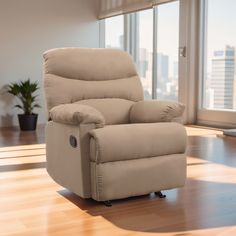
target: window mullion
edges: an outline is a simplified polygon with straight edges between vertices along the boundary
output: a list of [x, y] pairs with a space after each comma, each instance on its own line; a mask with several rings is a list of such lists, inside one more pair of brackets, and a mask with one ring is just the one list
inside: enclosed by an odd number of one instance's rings
[[138, 36], [138, 18], [137, 13], [131, 13], [130, 16], [130, 41], [129, 39], [130, 47], [130, 53], [133, 57], [134, 62], [137, 64], [138, 58], [138, 41], [139, 43]]
[[205, 93], [204, 95], [205, 88], [205, 83], [204, 78], [206, 78], [207, 74], [207, 67], [206, 69], [207, 61], [207, 12], [208, 0], [201, 0], [200, 5], [200, 25], [199, 38], [200, 46], [199, 65], [199, 90], [199, 95], [198, 108], [202, 109], [204, 106]]
[[152, 97], [153, 99], [157, 99], [157, 65], [158, 65], [157, 60], [158, 60], [157, 53], [157, 34], [158, 15], [158, 7], [154, 7], [153, 10], [153, 58], [152, 75]]
[[125, 14], [127, 15], [124, 15], [124, 50], [130, 53], [130, 19], [129, 15]]
[[105, 48], [105, 20], [100, 20], [99, 23], [99, 47], [101, 48]]

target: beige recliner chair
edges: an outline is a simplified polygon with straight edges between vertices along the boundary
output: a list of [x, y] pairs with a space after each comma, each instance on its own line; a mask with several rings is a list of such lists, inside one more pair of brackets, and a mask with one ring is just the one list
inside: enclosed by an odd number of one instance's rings
[[113, 49], [97, 49], [63, 48], [48, 51], [44, 54], [45, 64], [45, 90], [49, 117], [49, 121], [46, 128], [46, 141], [47, 171], [56, 182], [83, 198], [90, 198], [110, 204], [109, 200], [123, 198], [157, 192], [160, 197], [164, 197], [160, 191], [183, 186], [186, 178], [186, 134], [185, 129], [180, 123], [170, 122], [182, 116], [184, 108], [182, 104], [164, 101], [144, 101], [142, 85], [134, 65], [130, 56], [125, 52]]

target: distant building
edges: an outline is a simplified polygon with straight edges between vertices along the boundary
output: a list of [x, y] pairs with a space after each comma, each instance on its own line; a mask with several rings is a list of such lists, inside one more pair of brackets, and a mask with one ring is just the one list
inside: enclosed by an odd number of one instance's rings
[[111, 48], [124, 50], [124, 35], [119, 35], [118, 39], [118, 41], [119, 39], [118, 44], [113, 44], [111, 43], [113, 42], [109, 42], [112, 44], [107, 44], [104, 46], [107, 48]]
[[173, 64], [173, 77], [174, 79], [178, 79], [179, 75], [179, 71], [178, 73], [179, 67], [178, 69], [179, 65], [178, 61], [174, 61]]
[[121, 49], [124, 49], [124, 35], [123, 34], [119, 36], [119, 47], [117, 48]]
[[[234, 86], [234, 90], [233, 103], [233, 109], [236, 110], [236, 69], [235, 71], [235, 75]], [[236, 63], [235, 61], [235, 65], [236, 67]]]
[[152, 52], [150, 52], [145, 48], [140, 48], [138, 52], [138, 58], [137, 67], [142, 83], [144, 91], [144, 95], [145, 99], [151, 99], [152, 97]]
[[140, 48], [139, 51], [139, 58], [138, 65], [139, 73], [140, 77], [145, 78], [146, 78], [146, 74], [148, 69], [149, 60], [148, 62], [148, 52], [146, 48]]
[[233, 109], [234, 105], [234, 96], [235, 74], [235, 49], [234, 47], [226, 46], [225, 50], [220, 50], [214, 51], [214, 53], [212, 61], [212, 73], [210, 83], [210, 87], [213, 91], [210, 92], [214, 94], [214, 108], [217, 109]]
[[161, 53], [158, 53], [157, 56], [157, 66], [158, 76], [158, 80], [160, 80], [164, 82], [167, 82], [169, 79], [169, 56], [165, 55]]
[[209, 88], [207, 89], [206, 89], [204, 101], [204, 107], [207, 107], [209, 109], [214, 109], [214, 89], [210, 88]]

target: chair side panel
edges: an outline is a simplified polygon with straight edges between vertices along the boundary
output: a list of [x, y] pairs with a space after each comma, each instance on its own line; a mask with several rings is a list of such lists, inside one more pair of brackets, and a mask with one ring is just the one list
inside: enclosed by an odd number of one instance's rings
[[[46, 129], [46, 148], [47, 166], [47, 170], [51, 177], [59, 184], [73, 192], [84, 198], [89, 198], [91, 193], [90, 176], [90, 164], [88, 154], [89, 156], [89, 138], [88, 131], [94, 128], [94, 125], [87, 125], [76, 127], [75, 126], [56, 123], [51, 121], [47, 124]], [[70, 143], [70, 137], [71, 135], [75, 137], [77, 141], [77, 147], [72, 147]]]

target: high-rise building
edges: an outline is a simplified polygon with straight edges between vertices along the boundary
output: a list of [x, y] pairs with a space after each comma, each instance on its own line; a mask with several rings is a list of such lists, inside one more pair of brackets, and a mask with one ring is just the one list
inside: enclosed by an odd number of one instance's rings
[[169, 81], [169, 56], [166, 55], [162, 53], [157, 53], [157, 85], [158, 83], [157, 96], [159, 98], [164, 98], [164, 97], [167, 92], [167, 84]]
[[179, 65], [179, 62], [178, 61], [174, 61], [173, 64], [173, 77], [176, 81], [178, 79], [179, 75], [179, 67], [178, 69]]
[[214, 108], [217, 109], [233, 109], [234, 105], [234, 95], [235, 73], [235, 49], [234, 47], [226, 46], [225, 50], [220, 50], [214, 51], [214, 54], [212, 60], [212, 73], [210, 83], [210, 87], [213, 91], [214, 95]]
[[152, 52], [150, 52], [145, 48], [140, 48], [138, 52], [138, 59], [137, 66], [139, 74], [141, 78], [142, 83], [144, 90], [144, 95], [145, 99], [151, 99], [152, 97]]
[[119, 47], [120, 49], [124, 49], [124, 35], [123, 34], [119, 36]]
[[169, 58], [168, 56], [161, 53], [158, 53], [157, 56], [157, 60], [158, 76], [159, 80], [166, 82], [169, 80]]
[[[233, 103], [233, 109], [236, 110], [236, 68], [235, 70], [235, 75], [234, 86], [234, 90]], [[236, 65], [236, 60], [235, 62], [235, 67]]]
[[138, 63], [139, 75], [144, 78], [146, 78], [146, 74], [148, 69], [148, 50], [145, 48], [140, 48], [139, 51], [139, 59]]

